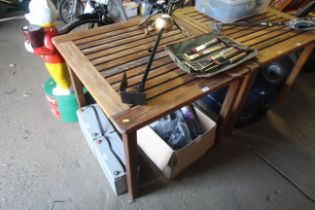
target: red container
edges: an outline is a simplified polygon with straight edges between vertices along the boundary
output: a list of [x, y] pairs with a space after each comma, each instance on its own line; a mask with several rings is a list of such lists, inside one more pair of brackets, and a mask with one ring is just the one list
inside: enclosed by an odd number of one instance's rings
[[44, 31], [42, 27], [35, 25], [31, 25], [29, 26], [23, 26], [22, 29], [22, 33], [25, 39], [29, 41], [33, 47], [39, 47], [43, 46], [44, 42]]

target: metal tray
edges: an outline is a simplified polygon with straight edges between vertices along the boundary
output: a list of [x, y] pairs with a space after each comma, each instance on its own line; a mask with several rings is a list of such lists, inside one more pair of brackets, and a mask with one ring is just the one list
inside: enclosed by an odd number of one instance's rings
[[[215, 33], [216, 32], [212, 32], [183, 42], [166, 46], [166, 50], [171, 58], [177, 65], [180, 68], [185, 72], [193, 74], [197, 77], [209, 77], [217, 74], [221, 72], [226, 71], [237, 66], [246, 61], [256, 56], [257, 54], [257, 50], [252, 49], [245, 46], [231, 39], [224, 35]], [[203, 71], [197, 71], [187, 64], [187, 60], [184, 58], [184, 54], [194, 47], [201, 45], [215, 38], [219, 39], [221, 43], [223, 43], [229, 47], [235, 47], [241, 50], [246, 53], [246, 56], [239, 60], [234, 63], [227, 64], [223, 64], [215, 68], [211, 68], [211, 70], [204, 69]], [[195, 60], [194, 62], [197, 62], [205, 58], [205, 56], [209, 56], [212, 54], [207, 54]]]

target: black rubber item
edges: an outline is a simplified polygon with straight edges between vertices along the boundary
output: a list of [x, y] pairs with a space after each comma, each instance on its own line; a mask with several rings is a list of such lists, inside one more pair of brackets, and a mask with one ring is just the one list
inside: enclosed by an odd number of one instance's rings
[[[68, 16], [67, 18], [66, 16], [63, 12], [64, 10], [69, 12], [67, 13], [69, 14], [71, 7], [70, 2], [76, 1], [74, 0], [62, 0], [58, 9], [59, 15], [62, 21], [67, 24], [70, 20]], [[79, 0], [77, 0], [77, 6], [73, 20], [78, 16], [83, 13], [84, 9], [84, 7], [81, 1]]]
[[97, 19], [86, 19], [80, 20], [76, 19], [76, 20], [66, 25], [61, 29], [59, 31], [59, 35], [66, 34], [70, 33], [70, 32], [75, 30], [77, 28], [86, 24], [87, 25], [86, 29], [97, 27], [99, 26], [99, 20]]
[[276, 87], [280, 88], [286, 80], [291, 71], [294, 66], [294, 64], [292, 60], [287, 56], [284, 57], [272, 63], [260, 71], [260, 74], [261, 76], [266, 82], [276, 86]]
[[314, 50], [308, 59], [303, 67], [302, 71], [305, 72], [311, 72], [315, 71], [315, 50]]
[[297, 12], [295, 15], [297, 17], [306, 17], [311, 11], [315, 9], [315, 0], [310, 1], [306, 6], [305, 6], [299, 10]]
[[101, 18], [103, 18], [98, 16], [101, 14], [95, 13], [86, 13], [88, 14], [83, 14], [79, 15], [76, 19], [76, 21], [84, 21], [91, 20], [95, 21], [93, 20], [98, 20], [99, 24], [100, 25], [104, 24], [102, 25], [111, 24], [115, 22], [110, 18], [105, 16], [102, 20]]
[[79, 16], [73, 22], [66, 25], [63, 28], [59, 30], [59, 35], [70, 33], [71, 31], [75, 31], [75, 29], [86, 24], [87, 26], [86, 30], [87, 29], [92, 28], [104, 25], [106, 25], [114, 23], [114, 22], [111, 18], [107, 17], [106, 16], [105, 20], [101, 21], [99, 19], [95, 14], [84, 14]]

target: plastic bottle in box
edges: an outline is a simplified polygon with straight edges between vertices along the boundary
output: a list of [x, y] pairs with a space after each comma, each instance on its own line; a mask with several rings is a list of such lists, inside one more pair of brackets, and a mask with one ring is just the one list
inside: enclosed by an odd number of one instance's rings
[[224, 23], [231, 23], [244, 18], [262, 13], [266, 11], [271, 0], [196, 0], [196, 7], [195, 5], [196, 10], [208, 16], [220, 21]]
[[190, 106], [185, 106], [180, 109], [180, 110], [187, 125], [189, 129], [191, 138], [194, 139], [198, 136], [202, 134], [202, 129], [198, 120], [194, 112]]

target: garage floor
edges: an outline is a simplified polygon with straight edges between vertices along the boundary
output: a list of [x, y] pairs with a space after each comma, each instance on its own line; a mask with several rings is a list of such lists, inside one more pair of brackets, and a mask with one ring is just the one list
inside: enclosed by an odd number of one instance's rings
[[11, 21], [0, 24], [0, 169], [0, 210], [81, 210], [164, 209], [180, 210], [187, 209], [216, 209], [220, 210], [253, 209], [304, 209], [302, 210], [315, 209], [315, 111], [315, 73], [302, 73], [286, 101], [280, 105], [275, 105], [264, 118], [243, 129], [236, 132], [233, 138], [223, 140], [204, 157], [174, 181], [168, 181], [153, 169], [143, 162], [144, 172], [141, 176], [141, 197], [129, 204], [127, 194], [116, 197], [111, 190], [79, 129], [78, 124], [66, 124], [54, 119], [48, 108], [41, 86], [48, 76], [42, 62], [38, 57], [26, 52], [20, 31], [23, 21]]

